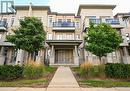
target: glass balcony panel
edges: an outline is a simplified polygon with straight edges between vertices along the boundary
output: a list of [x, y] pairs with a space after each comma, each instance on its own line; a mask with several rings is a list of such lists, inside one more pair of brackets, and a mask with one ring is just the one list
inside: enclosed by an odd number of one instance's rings
[[75, 23], [73, 22], [53, 22], [53, 27], [75, 27]]
[[101, 23], [101, 19], [89, 19], [89, 22], [96, 24], [100, 24]]
[[106, 23], [113, 25], [119, 25], [120, 24], [118, 19], [106, 19]]

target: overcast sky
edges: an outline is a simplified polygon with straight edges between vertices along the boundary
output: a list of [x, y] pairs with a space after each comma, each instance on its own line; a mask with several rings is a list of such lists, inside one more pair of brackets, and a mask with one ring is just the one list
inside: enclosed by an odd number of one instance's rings
[[52, 11], [56, 12], [65, 13], [77, 13], [77, 11], [79, 4], [113, 4], [118, 6], [113, 10], [114, 15], [115, 14], [121, 12], [130, 12], [130, 0], [14, 0], [15, 2], [15, 4], [29, 4], [31, 1], [33, 5], [48, 5], [50, 6]]

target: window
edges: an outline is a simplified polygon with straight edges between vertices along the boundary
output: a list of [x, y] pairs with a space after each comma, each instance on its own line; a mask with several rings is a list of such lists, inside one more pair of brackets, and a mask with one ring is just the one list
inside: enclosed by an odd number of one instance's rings
[[20, 17], [19, 20], [24, 20], [24, 17]]
[[52, 35], [53, 34], [49, 33], [47, 39], [50, 40], [52, 39]]
[[62, 34], [58, 34], [57, 36], [56, 34], [56, 39], [58, 40], [62, 40], [63, 36]]
[[126, 40], [129, 41], [130, 39], [129, 33], [126, 33]]
[[76, 40], [79, 40], [80, 39], [80, 35], [78, 33], [76, 36]]
[[110, 16], [100, 16], [101, 20], [102, 18], [105, 19], [110, 19]]
[[58, 19], [58, 22], [62, 22], [62, 19]]
[[15, 17], [13, 16], [12, 15], [11, 22], [11, 28], [13, 26]]
[[79, 28], [80, 26], [79, 22], [76, 22], [76, 28]]
[[95, 19], [97, 17], [95, 16], [88, 16], [90, 20], [91, 19]]
[[42, 21], [42, 17], [37, 17], [38, 19]]
[[51, 15], [49, 18], [49, 26], [51, 27], [53, 23], [53, 19]]
[[2, 34], [0, 34], [0, 39], [2, 39]]
[[71, 19], [66, 19], [68, 20], [66, 21], [70, 23], [71, 21]]

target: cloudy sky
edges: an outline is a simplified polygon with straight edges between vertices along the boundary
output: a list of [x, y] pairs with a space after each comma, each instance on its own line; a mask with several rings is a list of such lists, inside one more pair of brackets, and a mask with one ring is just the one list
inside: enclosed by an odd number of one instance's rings
[[115, 14], [119, 12], [130, 12], [130, 0], [14, 0], [15, 2], [15, 4], [30, 4], [28, 3], [32, 2], [32, 4], [37, 5], [48, 5], [50, 6], [52, 11], [57, 12], [64, 13], [62, 12], [69, 13], [76, 13], [78, 8], [79, 4], [113, 4], [118, 6], [113, 10], [114, 14]]

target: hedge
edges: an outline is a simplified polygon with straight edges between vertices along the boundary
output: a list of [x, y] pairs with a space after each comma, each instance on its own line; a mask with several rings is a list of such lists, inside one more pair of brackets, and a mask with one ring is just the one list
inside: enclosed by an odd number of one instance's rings
[[108, 63], [110, 64], [106, 64], [105, 69], [105, 73], [107, 77], [112, 78], [117, 78], [121, 79], [126, 78], [130, 78], [130, 64], [126, 64], [114, 63], [116, 64], [112, 63]]
[[12, 80], [17, 79], [22, 77], [23, 69], [23, 67], [16, 65], [15, 66], [11, 65], [3, 65], [1, 66], [0, 67], [0, 80]]

